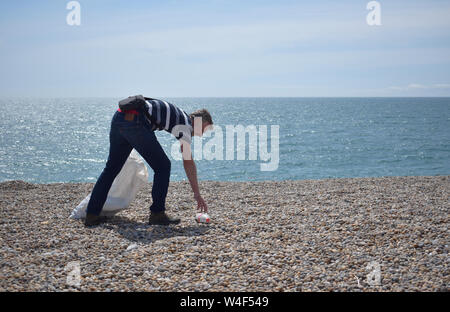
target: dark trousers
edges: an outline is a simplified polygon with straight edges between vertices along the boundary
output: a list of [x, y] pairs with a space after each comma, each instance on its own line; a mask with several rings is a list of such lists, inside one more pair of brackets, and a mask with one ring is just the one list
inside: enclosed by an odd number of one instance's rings
[[149, 209], [153, 212], [158, 212], [165, 211], [165, 202], [169, 184], [171, 163], [158, 141], [150, 123], [141, 111], [138, 115], [133, 115], [127, 114], [127, 119], [123, 113], [117, 111], [111, 120], [110, 139], [110, 148], [107, 162], [93, 189], [87, 209], [87, 213], [98, 215], [100, 214], [107, 197], [107, 195], [114, 180], [122, 168], [133, 148], [141, 155], [154, 171], [154, 175], [152, 193], [153, 202]]

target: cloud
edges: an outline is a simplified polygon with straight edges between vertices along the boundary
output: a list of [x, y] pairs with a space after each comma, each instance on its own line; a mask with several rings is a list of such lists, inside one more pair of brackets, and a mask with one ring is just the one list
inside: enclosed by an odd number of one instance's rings
[[450, 84], [435, 84], [434, 86], [435, 88], [444, 89], [450, 89]]
[[428, 87], [424, 85], [415, 83], [411, 83], [413, 84], [409, 84], [407, 87], [407, 89], [427, 89]]
[[427, 85], [415, 83], [411, 83], [406, 86], [400, 87], [402, 86], [392, 86], [387, 88], [388, 90], [399, 91], [418, 90], [423, 90], [442, 89], [450, 89], [450, 84], [445, 83], [441, 83], [437, 84]]

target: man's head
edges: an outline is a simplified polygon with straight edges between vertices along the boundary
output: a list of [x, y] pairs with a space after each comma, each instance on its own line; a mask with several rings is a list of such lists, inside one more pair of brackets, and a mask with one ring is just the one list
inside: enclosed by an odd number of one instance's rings
[[[194, 136], [202, 136], [205, 131], [212, 129], [213, 123], [212, 118], [209, 112], [205, 109], [200, 109], [190, 114], [190, 116], [194, 130]], [[195, 133], [200, 131], [201, 128], [201, 133]], [[197, 124], [200, 121], [201, 125]], [[195, 130], [198, 129], [198, 131]]]

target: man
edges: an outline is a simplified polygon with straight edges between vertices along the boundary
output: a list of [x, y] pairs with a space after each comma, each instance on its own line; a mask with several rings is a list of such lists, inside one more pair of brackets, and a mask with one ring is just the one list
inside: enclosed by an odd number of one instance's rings
[[180, 142], [184, 168], [192, 189], [198, 208], [202, 212], [207, 212], [207, 206], [199, 191], [196, 166], [194, 162], [190, 148], [192, 135], [202, 136], [205, 131], [213, 124], [211, 116], [206, 109], [201, 109], [189, 115], [174, 105], [165, 101], [155, 99], [145, 98], [145, 106], [131, 110], [124, 110], [118, 109], [112, 119], [110, 133], [110, 148], [107, 163], [93, 189], [87, 209], [87, 213], [85, 221], [86, 226], [96, 225], [104, 221], [100, 214], [111, 185], [123, 166], [133, 148], [141, 155], [154, 171], [152, 194], [153, 203], [150, 207], [150, 213], [149, 224], [155, 224], [166, 225], [179, 223], [181, 219], [169, 217], [165, 212], [165, 202], [169, 184], [171, 163], [155, 136], [154, 130], [165, 130], [173, 134]]

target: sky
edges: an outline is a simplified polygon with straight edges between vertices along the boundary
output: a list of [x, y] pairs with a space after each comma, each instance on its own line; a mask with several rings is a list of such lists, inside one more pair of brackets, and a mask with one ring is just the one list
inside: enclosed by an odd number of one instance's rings
[[68, 1], [60, 0], [0, 1], [0, 96], [81, 97], [122, 97], [134, 94], [143, 94], [150, 97], [287, 97], [450, 96], [450, 0], [399, 0], [379, 1], [381, 25], [369, 26], [366, 19], [371, 10], [366, 9], [369, 1], [349, 0], [335, 1], [196, 0], [164, 0], [159, 1], [129, 0], [80, 0], [80, 25], [69, 25], [66, 18], [73, 10], [67, 8]]

